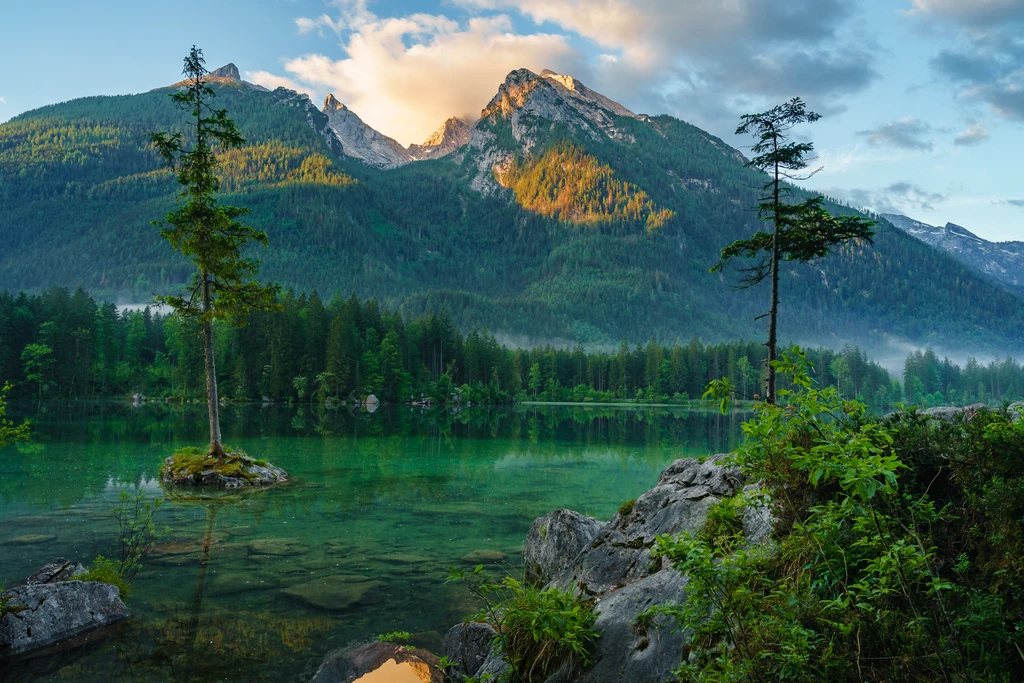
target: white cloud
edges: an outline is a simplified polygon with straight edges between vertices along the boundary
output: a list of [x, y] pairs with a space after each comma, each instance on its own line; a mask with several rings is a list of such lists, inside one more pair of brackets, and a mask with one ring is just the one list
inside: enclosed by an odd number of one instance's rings
[[971, 123], [965, 130], [958, 133], [954, 139], [954, 144], [958, 146], [972, 146], [980, 144], [990, 137], [989, 131], [984, 127], [977, 123]]
[[1016, 18], [1024, 18], [1024, 0], [913, 0], [911, 13], [919, 15], [972, 24], [984, 24], [998, 22]]
[[[570, 74], [637, 111], [668, 112], [721, 134], [729, 134], [737, 113], [800, 94], [818, 111], [842, 110], [841, 96], [862, 90], [875, 79], [874, 58], [862, 34], [845, 33], [853, 15], [849, 0], [540, 0], [449, 0], [472, 16], [464, 21], [423, 13], [381, 18], [368, 11], [365, 0], [331, 0], [329, 14], [295, 19], [298, 33], [336, 33], [343, 55], [310, 54], [285, 62], [289, 78], [320, 94], [331, 92], [377, 129], [405, 143], [422, 141], [443, 119], [453, 115], [476, 117], [508, 72], [523, 67], [536, 71], [547, 68]], [[515, 13], [535, 24], [533, 31], [516, 32], [509, 15]], [[261, 84], [282, 83], [265, 74]]]
[[358, 0], [344, 4], [354, 11], [333, 22], [316, 24], [315, 28], [331, 27], [343, 33], [343, 60], [315, 53], [289, 60], [283, 65], [290, 78], [254, 73], [253, 80], [265, 86], [292, 83], [293, 89], [333, 94], [371, 126], [405, 144], [422, 142], [447, 118], [454, 115], [475, 119], [510, 71], [523, 67], [538, 71], [544, 68], [576, 73], [585, 70], [583, 61], [564, 36], [546, 33], [514, 34], [508, 16], [475, 17], [462, 24], [440, 15], [418, 14], [393, 18], [378, 18], [365, 11], [365, 5]]
[[246, 71], [244, 74], [244, 80], [261, 85], [271, 90], [282, 87], [312, 96], [314, 95], [314, 90], [292, 79], [274, 74], [264, 71]]
[[0, 104], [6, 105], [7, 103], [6, 99], [4, 97], [0, 97]]
[[869, 41], [862, 35], [845, 35], [855, 5], [845, 0], [610, 0], [455, 0], [459, 5], [480, 10], [517, 10], [541, 27], [553, 24], [593, 42], [604, 54], [618, 59], [599, 58], [595, 86], [637, 108], [666, 109], [698, 123], [725, 115], [732, 121], [735, 111], [799, 94], [818, 108], [836, 108], [835, 97], [864, 89], [876, 76]]

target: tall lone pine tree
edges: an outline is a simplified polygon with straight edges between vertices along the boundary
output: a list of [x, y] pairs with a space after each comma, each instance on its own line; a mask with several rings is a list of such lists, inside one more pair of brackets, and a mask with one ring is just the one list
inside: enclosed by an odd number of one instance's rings
[[755, 155], [746, 166], [761, 170], [768, 175], [758, 207], [760, 218], [772, 226], [771, 232], [759, 231], [747, 239], [735, 241], [721, 251], [720, 260], [711, 268], [711, 272], [719, 272], [734, 258], [757, 259], [753, 265], [744, 269], [745, 275], [738, 288], [751, 287], [770, 277], [771, 293], [767, 347], [765, 401], [773, 405], [776, 400], [776, 370], [772, 363], [777, 359], [778, 303], [779, 267], [782, 260], [806, 263], [827, 255], [835, 245], [854, 239], [872, 242], [874, 222], [855, 216], [833, 216], [824, 209], [822, 196], [816, 196], [799, 203], [792, 201], [792, 181], [805, 180], [814, 173], [802, 176], [798, 173], [807, 167], [814, 144], [807, 142], [789, 142], [789, 131], [798, 124], [816, 122], [820, 117], [817, 113], [809, 112], [799, 97], [762, 113], [743, 115], [736, 131], [737, 136], [751, 134], [757, 139], [751, 150]]
[[245, 141], [225, 109], [213, 109], [208, 102], [216, 93], [203, 81], [207, 71], [201, 50], [193, 46], [184, 63], [184, 86], [170, 95], [174, 102], [191, 116], [187, 138], [181, 133], [152, 133], [150, 139], [167, 165], [177, 173], [177, 179], [182, 188], [180, 206], [165, 217], [167, 225], [160, 234], [197, 267], [185, 294], [178, 296], [160, 296], [157, 300], [170, 306], [178, 316], [199, 318], [203, 338], [210, 432], [210, 456], [225, 457], [219, 422], [219, 404], [213, 342], [213, 321], [220, 318], [241, 325], [251, 310], [274, 308], [278, 285], [263, 285], [254, 280], [259, 262], [242, 256], [241, 249], [251, 241], [267, 246], [267, 235], [237, 221], [249, 210], [217, 203], [219, 180], [216, 174], [217, 161], [214, 145], [227, 149], [241, 146]]

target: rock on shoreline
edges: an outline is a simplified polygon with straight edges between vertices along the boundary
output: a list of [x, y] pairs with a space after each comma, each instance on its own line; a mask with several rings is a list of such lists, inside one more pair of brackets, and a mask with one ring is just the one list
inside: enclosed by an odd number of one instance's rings
[[[633, 683], [662, 683], [681, 662], [688, 633], [674, 632], [669, 619], [657, 616], [647, 628], [635, 627], [635, 617], [653, 605], [686, 601], [687, 578], [651, 555], [656, 536], [698, 531], [704, 527], [709, 509], [718, 501], [756, 487], [745, 487], [738, 469], [723, 464], [724, 453], [705, 460], [679, 459], [664, 469], [656, 486], [619, 510], [606, 524], [569, 510], [557, 510], [534, 521], [524, 545], [524, 562], [529, 579], [535, 583], [572, 592], [595, 601], [597, 619], [594, 628], [599, 634], [591, 667], [582, 671], [561, 670], [547, 680], [592, 683], [623, 680]], [[507, 666], [489, 642], [494, 630], [484, 624], [464, 623], [453, 627], [444, 638], [444, 654], [455, 663], [455, 676], [482, 676], [501, 673]], [[762, 542], [770, 536], [772, 520], [767, 507], [750, 505], [744, 511], [744, 531], [748, 542]]]
[[46, 655], [50, 657], [56, 652], [78, 647], [107, 635], [110, 629], [132, 616], [120, 598], [118, 588], [105, 583], [73, 579], [84, 571], [81, 564], [58, 558], [48, 563], [31, 575], [25, 585], [9, 589], [0, 594], [6, 602], [7, 613], [0, 620], [0, 670], [12, 665], [11, 661], [22, 660]]

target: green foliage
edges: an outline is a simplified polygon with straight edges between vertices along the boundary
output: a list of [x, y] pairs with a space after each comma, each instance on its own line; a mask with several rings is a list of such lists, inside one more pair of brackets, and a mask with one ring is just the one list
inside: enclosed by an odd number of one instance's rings
[[10, 383], [6, 381], [0, 389], [0, 449], [16, 441], [28, 439], [29, 433], [29, 424], [27, 420], [23, 422], [19, 425], [6, 418], [7, 402], [7, 396], [12, 387]]
[[447, 581], [463, 583], [485, 606], [476, 618], [490, 624], [496, 631], [495, 641], [510, 667], [512, 683], [542, 682], [563, 667], [588, 667], [591, 663], [591, 649], [598, 636], [593, 626], [597, 617], [592, 604], [581, 600], [572, 594], [556, 589], [540, 589], [507, 577], [500, 581], [491, 579], [480, 564], [471, 571], [452, 569]]
[[635, 505], [636, 499], [632, 499], [623, 503], [618, 509], [618, 516], [623, 517], [628, 516], [632, 511]]
[[[213, 470], [227, 477], [236, 477], [251, 481], [255, 477], [243, 468], [245, 464], [241, 457], [244, 453], [225, 444], [225, 456], [210, 454], [207, 450], [197, 447], [184, 447], [175, 450], [173, 454], [173, 464], [162, 466], [173, 479], [191, 479], [204, 471]], [[266, 461], [256, 460], [255, 464], [266, 465]]]
[[77, 580], [88, 581], [96, 581], [106, 583], [116, 587], [122, 600], [128, 598], [131, 592], [131, 585], [122, 574], [122, 568], [119, 562], [98, 555], [85, 573], [76, 577]]
[[840, 399], [835, 388], [814, 388], [803, 353], [797, 349], [775, 364], [793, 388], [780, 391], [779, 405], [759, 404], [757, 417], [744, 424], [745, 443], [733, 457], [748, 481], [759, 481], [770, 494], [776, 520], [774, 541], [756, 546], [742, 545], [737, 522], [742, 499], [715, 505], [701, 534], [658, 538], [656, 551], [689, 577], [687, 603], [659, 606], [646, 615], [669, 614], [693, 633], [691, 650], [678, 673], [683, 681], [831, 680], [914, 681], [1018, 680], [1024, 670], [1017, 643], [1022, 623], [1019, 543], [1024, 542], [1020, 493], [1024, 492], [1024, 428], [1003, 411], [984, 411], [943, 424], [926, 420], [910, 411], [881, 422], [872, 420], [863, 402]]
[[407, 643], [412, 635], [408, 632], [404, 631], [393, 631], [395, 632], [384, 633], [377, 636], [378, 641], [384, 642], [401, 643]]
[[564, 142], [551, 147], [540, 157], [525, 164], [515, 163], [505, 173], [498, 176], [499, 182], [511, 188], [520, 206], [545, 216], [571, 223], [589, 225], [614, 222], [637, 223], [649, 232], [659, 229], [675, 216], [673, 211], [656, 207], [646, 192], [631, 184], [618, 179], [612, 169], [578, 147]]
[[189, 128], [194, 138], [192, 146], [186, 146], [183, 133], [153, 133], [150, 140], [168, 167], [174, 170], [181, 189], [181, 205], [164, 218], [169, 225], [160, 233], [175, 250], [190, 260], [196, 267], [186, 296], [161, 296], [158, 300], [172, 307], [178, 315], [200, 317], [205, 324], [217, 318], [242, 321], [250, 311], [271, 306], [276, 289], [252, 281], [258, 269], [257, 262], [242, 255], [242, 250], [250, 241], [267, 246], [267, 234], [238, 222], [249, 210], [218, 203], [216, 197], [221, 185], [217, 173], [218, 162], [214, 145], [228, 149], [240, 147], [245, 141], [225, 109], [214, 109], [208, 103], [217, 93], [203, 81], [207, 72], [201, 51], [194, 47], [184, 61], [185, 87], [170, 93], [170, 97], [179, 108], [188, 111], [194, 122]]
[[797, 125], [817, 121], [821, 116], [807, 110], [799, 97], [763, 113], [743, 116], [736, 135], [753, 134], [757, 140], [751, 149], [755, 155], [746, 165], [768, 174], [758, 206], [759, 218], [772, 224], [771, 232], [758, 231], [749, 238], [738, 240], [722, 249], [718, 263], [711, 268], [711, 272], [719, 272], [733, 259], [739, 258], [757, 261], [746, 269], [742, 287], [754, 286], [770, 276], [772, 282], [767, 346], [768, 356], [765, 401], [773, 404], [776, 399], [776, 371], [774, 365], [777, 344], [780, 268], [781, 260], [808, 263], [825, 257], [836, 247], [852, 240], [872, 244], [874, 222], [861, 216], [851, 215], [834, 216], [824, 207], [824, 199], [818, 195], [796, 203], [789, 201], [793, 191], [786, 181], [807, 179], [796, 175], [808, 166], [808, 155], [813, 152], [813, 144], [808, 142], [789, 142], [790, 131]]
[[161, 506], [163, 500], [157, 499], [150, 502], [140, 490], [133, 495], [126, 492], [121, 493], [118, 504], [113, 513], [118, 529], [117, 558], [111, 559], [99, 555], [84, 574], [74, 578], [85, 581], [100, 581], [117, 587], [122, 598], [129, 597], [132, 585], [142, 566], [142, 561], [155, 544], [158, 534], [154, 521], [154, 516]]
[[[759, 369], [765, 360], [764, 345], [752, 342], [666, 344], [653, 338], [639, 345], [621, 344], [615, 349], [586, 350], [582, 345], [517, 349], [502, 346], [488, 330], [461, 333], [447, 309], [420, 315], [383, 308], [377, 301], [335, 296], [324, 302], [316, 291], [306, 296], [287, 292], [278, 299], [281, 310], [254, 312], [245, 327], [217, 324], [218, 382], [232, 400], [295, 398], [294, 377], [310, 377], [303, 400], [336, 406], [373, 393], [390, 403], [426, 399], [435, 404], [453, 401], [499, 404], [516, 400], [685, 404], [702, 395], [708, 375], [728, 378], [730, 388], [717, 399], [729, 402], [758, 400]], [[199, 322], [155, 313], [148, 309], [119, 312], [113, 304], [96, 302], [82, 290], [48, 289], [39, 295], [0, 293], [0, 329], [7, 344], [0, 344], [0, 375], [13, 381], [12, 398], [36, 393], [25, 381], [19, 355], [26, 344], [47, 342], [54, 352], [46, 376], [55, 397], [120, 396], [140, 391], [148, 396], [184, 399], [206, 397]], [[807, 350], [821, 385], [836, 386], [843, 398], [858, 398], [884, 410], [906, 399], [919, 405], [993, 403], [1024, 398], [1024, 368], [1010, 358], [983, 365], [972, 359], [962, 368], [927, 351], [910, 355], [905, 374], [908, 390], [905, 396], [899, 381], [855, 346], [836, 351], [823, 348]], [[71, 334], [58, 334], [50, 330], [70, 330]]]
[[[213, 82], [217, 107], [228, 108], [246, 144], [218, 154], [223, 203], [249, 207], [245, 221], [257, 231], [270, 232], [274, 248], [262, 251], [261, 276], [308, 295], [312, 291], [354, 293], [415, 318], [444, 308], [460, 330], [483, 329], [530, 336], [523, 346], [543, 346], [547, 340], [576, 340], [608, 350], [626, 335], [632, 347], [654, 334], [670, 346], [698, 334], [705, 342], [755, 338], [763, 327], [752, 319], [765, 310], [765, 291], [736, 296], [725, 279], [706, 273], [723, 245], [756, 233], [759, 223], [748, 208], [757, 204], [763, 176], [745, 167], [743, 156], [716, 137], [668, 116], [615, 120], [620, 140], [574, 139], [572, 130], [543, 136], [535, 150], [542, 157], [552, 144], [567, 143], [611, 170], [614, 179], [643, 190], [656, 210], [674, 211], [675, 217], [650, 234], [641, 221], [615, 219], [580, 226], [521, 208], [510, 191], [487, 196], [468, 187], [474, 172], [449, 158], [386, 171], [367, 168], [331, 148], [322, 132], [327, 118], [303, 97], [282, 89], [271, 92]], [[174, 209], [178, 187], [148, 142], [147, 131], [180, 132], [190, 145], [193, 137], [164, 89], [130, 96], [83, 98], [27, 112], [0, 126], [0, 230], [10, 248], [0, 250], [0, 287], [39, 294], [47, 285], [84, 286], [108, 300], [149, 301], [152, 294], [181, 295], [194, 270], [186, 258], [170, 249], [148, 223]], [[925, 344], [988, 351], [1011, 347], [1024, 323], [1024, 303], [988, 283], [960, 263], [881, 221], [872, 251], [850, 243], [809, 268], [794, 262], [783, 265], [781, 339], [848, 339], [864, 343], [867, 330], [880, 330]], [[329, 159], [323, 176], [300, 171], [306, 159]], [[854, 212], [837, 204], [826, 204], [833, 217]], [[709, 375], [687, 392], [698, 397]], [[512, 140], [510, 128], [502, 123], [500, 134]]]

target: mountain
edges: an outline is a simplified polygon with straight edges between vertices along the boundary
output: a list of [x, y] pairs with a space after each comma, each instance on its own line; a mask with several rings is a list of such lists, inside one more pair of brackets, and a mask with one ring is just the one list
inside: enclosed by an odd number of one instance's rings
[[446, 120], [439, 129], [429, 136], [422, 145], [410, 144], [408, 151], [411, 159], [416, 161], [439, 158], [454, 152], [469, 143], [471, 134], [471, 125], [463, 119], [453, 117]]
[[961, 262], [1019, 293], [1024, 295], [1024, 241], [992, 242], [979, 237], [962, 226], [950, 223], [942, 227], [932, 226], [899, 214], [881, 214], [884, 218], [894, 225], [924, 242], [949, 253]]
[[[767, 309], [767, 288], [736, 292], [736, 274], [712, 275], [707, 272], [723, 245], [757, 231], [757, 188], [764, 179], [727, 143], [676, 118], [636, 114], [567, 75], [521, 69], [510, 73], [473, 123], [449, 119], [424, 145], [404, 147], [372, 128], [331, 96], [322, 109], [292, 90], [249, 87], [228, 67], [213, 82], [217, 107], [227, 108], [248, 143], [221, 157], [223, 201], [249, 208], [248, 223], [269, 233], [271, 248], [259, 251], [263, 276], [298, 290], [373, 296], [412, 315], [444, 307], [462, 327], [487, 328], [519, 343], [579, 341], [610, 346], [648, 340], [761, 338], [765, 324], [754, 320]], [[150, 225], [173, 207], [179, 189], [148, 144], [149, 131], [185, 132], [186, 119], [162, 89], [135, 95], [82, 98], [29, 111], [0, 126], [0, 288], [38, 290], [52, 284], [84, 287], [98, 295], [135, 302], [182, 287], [191, 271]], [[779, 334], [787, 340], [834, 345], [892, 340], [983, 350], [1020, 349], [1024, 302], [945, 254], [881, 220], [873, 247], [853, 243], [813, 266], [785, 265]], [[830, 204], [832, 211], [853, 213], [848, 207]]]

